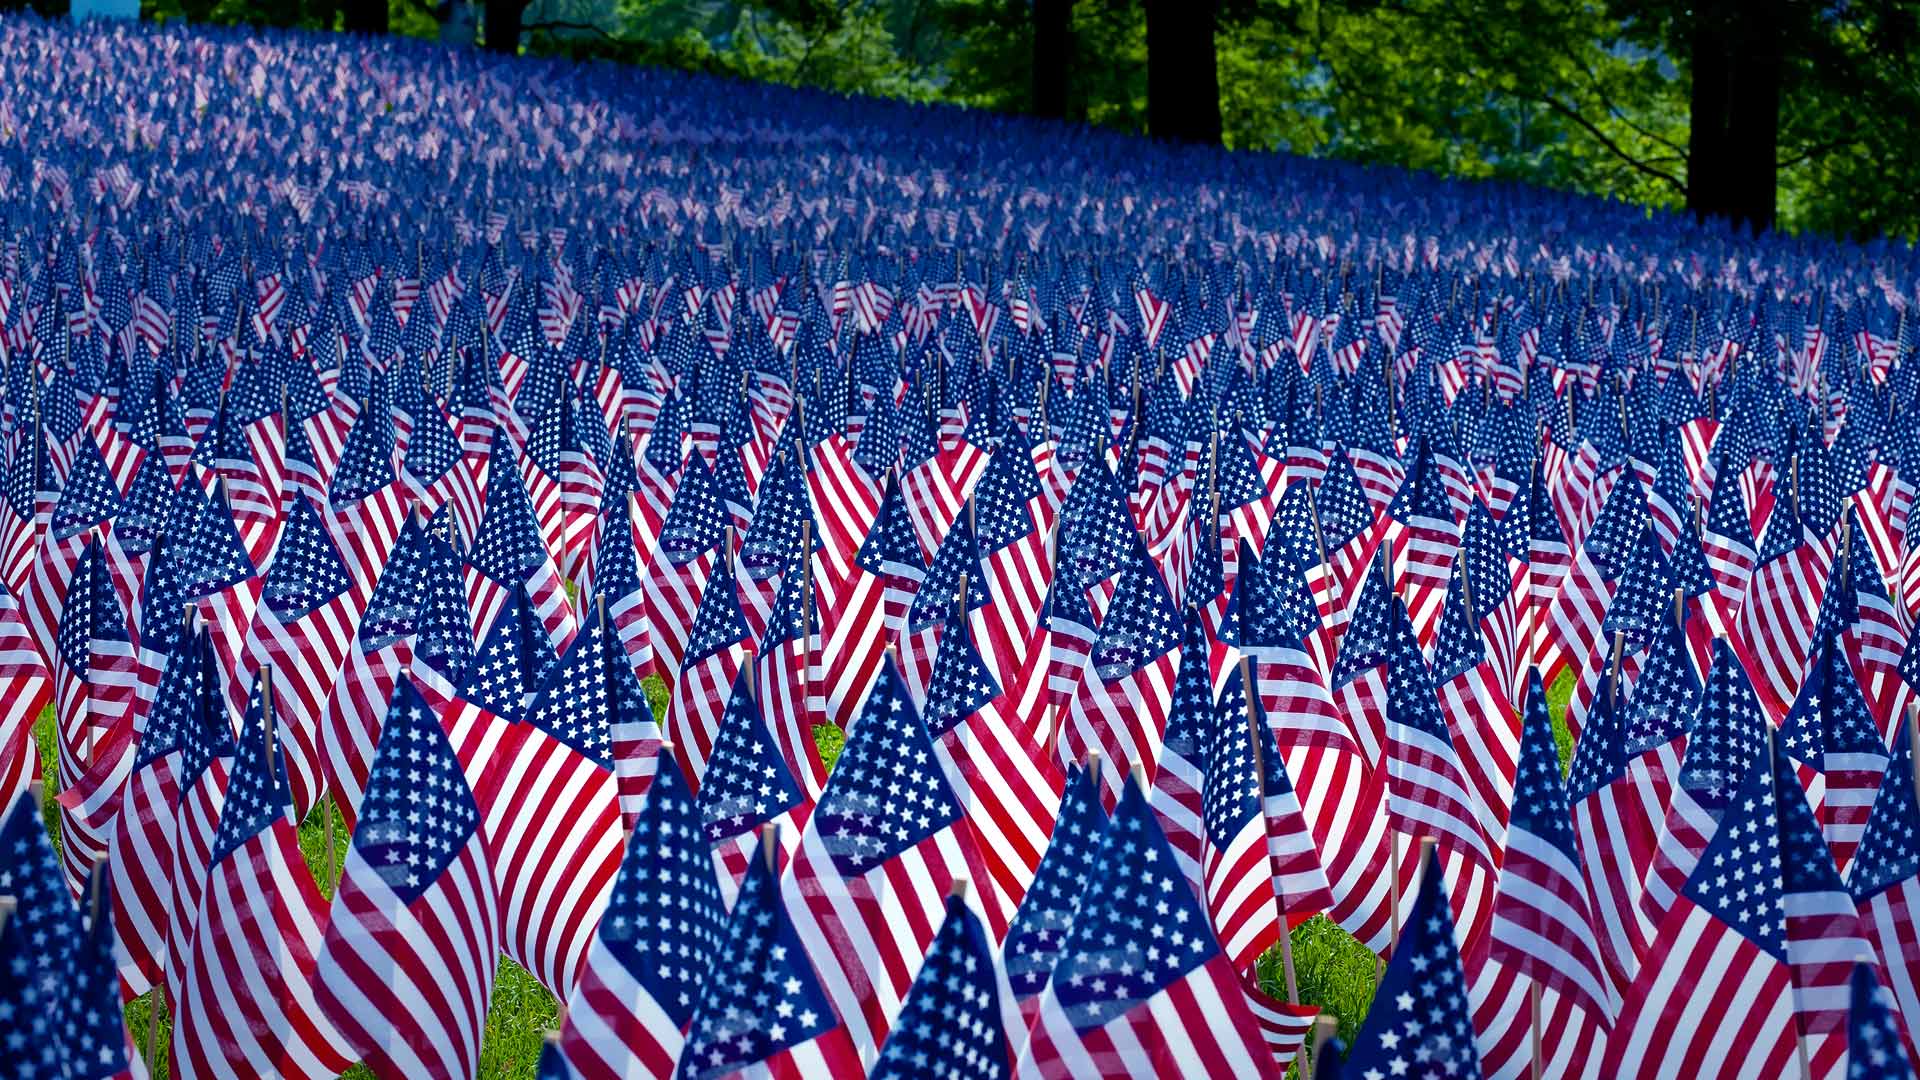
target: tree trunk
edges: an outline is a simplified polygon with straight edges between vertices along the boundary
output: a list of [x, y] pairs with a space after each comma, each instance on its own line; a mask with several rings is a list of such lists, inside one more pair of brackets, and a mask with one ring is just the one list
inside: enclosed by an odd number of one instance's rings
[[1175, 4], [1172, 0], [1145, 0], [1148, 60], [1148, 131], [1156, 138], [1185, 142], [1215, 144], [1221, 142], [1222, 126], [1214, 34], [1218, 0], [1192, 0]]
[[1758, 231], [1771, 228], [1775, 217], [1778, 133], [1785, 51], [1781, 0], [1712, 0], [1697, 7], [1690, 45], [1692, 65], [1688, 175], [1688, 208], [1699, 218], [1719, 217]]
[[341, 7], [343, 18], [343, 29], [348, 32], [372, 34], [387, 34], [390, 29], [390, 15], [387, 0], [345, 0]]
[[1033, 0], [1032, 111], [1039, 116], [1064, 118], [1067, 113], [1073, 46], [1071, 35], [1072, 0]]
[[526, 0], [485, 0], [484, 47], [488, 50], [509, 55], [516, 55], [518, 51]]

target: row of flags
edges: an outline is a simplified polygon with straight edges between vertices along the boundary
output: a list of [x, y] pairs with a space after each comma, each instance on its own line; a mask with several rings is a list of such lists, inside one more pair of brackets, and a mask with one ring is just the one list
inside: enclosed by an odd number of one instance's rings
[[[565, 1006], [545, 1076], [1274, 1076], [1298, 1058], [1319, 1076], [1555, 1076], [1908, 1076], [1919, 1014], [1915, 759], [1920, 553], [1907, 528], [1920, 470], [1911, 254], [1682, 230], [1683, 257], [1616, 209], [1555, 202], [1619, 246], [1569, 236], [1521, 193], [1433, 187], [1448, 211], [1404, 206], [1404, 176], [1329, 194], [1354, 169], [1283, 162], [1256, 178], [1222, 158], [1169, 187], [1180, 150], [1097, 185], [1106, 205], [940, 166], [962, 135], [912, 136], [918, 111], [807, 100], [797, 118], [736, 87], [733, 123], [634, 119], [680, 77], [633, 74], [600, 106], [541, 66], [500, 66], [381, 42], [13, 23], [0, 28], [11, 71], [0, 167], [35, 178], [0, 262], [0, 806], [0, 1039], [24, 1075], [140, 1076], [163, 1055], [176, 1076], [475, 1076], [499, 957], [521, 964]], [[1301, 1057], [1318, 1010], [1255, 970], [1322, 914], [1385, 961], [1351, 1051]], [[667, 163], [617, 230], [584, 211], [640, 146]], [[134, 1045], [118, 1009], [144, 996], [174, 1017], [166, 1045]], [[208, 130], [236, 147], [220, 203], [181, 200], [205, 175]], [[64, 141], [121, 157], [91, 187], [43, 157]], [[310, 873], [295, 828], [316, 815], [351, 838]], [[734, 178], [714, 171], [715, 128], [770, 155]], [[872, 116], [844, 162], [813, 151], [840, 116]], [[333, 126], [298, 137], [297, 178], [278, 180], [298, 107]], [[790, 174], [791, 223], [742, 211]], [[446, 181], [408, 218], [406, 172]], [[343, 110], [313, 97], [337, 82], [379, 109]], [[144, 57], [182, 76], [139, 101]], [[1080, 135], [1083, 172], [1108, 162], [1105, 137]], [[1278, 187], [1304, 225], [1252, 208]], [[57, 847], [42, 825], [34, 784], [53, 789]], [[267, 76], [295, 45], [311, 81]], [[1546, 686], [1572, 687], [1557, 726]]]

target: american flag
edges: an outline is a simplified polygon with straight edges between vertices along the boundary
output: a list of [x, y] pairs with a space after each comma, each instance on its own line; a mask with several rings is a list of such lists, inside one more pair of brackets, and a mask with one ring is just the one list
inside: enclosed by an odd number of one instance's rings
[[194, 604], [209, 629], [222, 674], [218, 688], [227, 703], [230, 722], [237, 725], [248, 687], [246, 650], [248, 636], [263, 584], [252, 558], [248, 553], [227, 502], [224, 484], [217, 483], [210, 495], [200, 506], [199, 518], [191, 526], [190, 539], [181, 553], [181, 600]]
[[721, 550], [727, 534], [725, 518], [710, 469], [698, 454], [689, 457], [684, 465], [651, 560], [642, 576], [654, 670], [670, 685], [677, 685], [696, 613], [718, 561], [731, 554]]
[[[1920, 1016], [1920, 933], [1916, 933], [1916, 914], [1920, 912], [1920, 800], [1915, 793], [1914, 717], [1910, 714], [1897, 730], [1885, 777], [1846, 878], [1868, 940], [1873, 944], [1874, 956], [1903, 1017]], [[1909, 1023], [1906, 1036], [1909, 1057], [1916, 1052], [1915, 1036]]]
[[317, 806], [326, 786], [321, 745], [322, 711], [354, 637], [362, 606], [361, 597], [317, 509], [304, 495], [293, 496], [277, 551], [268, 571], [249, 641], [250, 667], [259, 672], [274, 670], [276, 732], [292, 792], [296, 820]]
[[[940, 769], [927, 732], [894, 665], [888, 664], [849, 730], [844, 749], [782, 879], [782, 897], [808, 953], [822, 963], [825, 991], [863, 1058], [882, 1045], [933, 934], [953, 880], [986, 881], [986, 873], [957, 797]], [[884, 953], [899, 960], [876, 969], [861, 958]]]
[[990, 876], [977, 884], [997, 936], [1003, 933], [1032, 880], [1047, 845], [1047, 835], [1058, 813], [1064, 776], [1021, 717], [1017, 700], [1003, 689], [980, 654], [972, 627], [956, 602], [949, 613], [929, 683], [924, 715], [936, 756], [960, 803], [962, 812]]
[[753, 665], [775, 741], [808, 803], [816, 801], [824, 789], [828, 773], [814, 737], [814, 729], [826, 721], [825, 689], [820, 663], [820, 645], [812, 584], [815, 553], [809, 539], [798, 546], [799, 558], [790, 560], [780, 577], [779, 586]]
[[1578, 1002], [1592, 1020], [1605, 1024], [1618, 1012], [1621, 998], [1604, 962], [1597, 923], [1591, 912], [1586, 893], [1587, 875], [1576, 838], [1543, 687], [1536, 671], [1530, 677], [1514, 803], [1492, 913], [1490, 948], [1493, 959], [1539, 986], [1549, 987]]
[[134, 736], [135, 660], [130, 631], [98, 539], [89, 541], [74, 570], [59, 628], [54, 666], [56, 740], [59, 750], [59, 817], [63, 835], [62, 860], [70, 888], [77, 898], [96, 863], [106, 855], [125, 780], [132, 769]]
[[169, 658], [150, 708], [144, 714], [137, 750], [115, 823], [107, 864], [113, 899], [113, 918], [120, 956], [119, 975], [129, 997], [140, 996], [160, 984], [174, 915], [172, 905], [177, 827], [176, 806], [180, 797], [190, 725], [206, 725], [209, 702], [217, 702], [205, 680], [214, 673], [210, 644], [203, 630], [181, 635]]
[[738, 676], [751, 660], [751, 636], [740, 608], [732, 561], [722, 549], [706, 581], [691, 621], [664, 731], [675, 746], [674, 752], [697, 785], [703, 781], [706, 764]]
[[328, 787], [349, 832], [353, 829], [379, 735], [378, 727], [397, 684], [413, 658], [413, 642], [427, 582], [426, 564], [434, 546], [418, 516], [409, 515], [372, 591], [328, 693], [319, 730], [319, 752]]
[[1206, 752], [1215, 724], [1215, 697], [1209, 660], [1206, 628], [1198, 608], [1189, 607], [1184, 622], [1180, 659], [1171, 693], [1168, 719], [1148, 799], [1185, 879], [1196, 892], [1205, 892], [1200, 860], [1204, 840], [1203, 793], [1207, 763]]
[[263, 672], [251, 697], [211, 851], [179, 994], [174, 1003], [169, 1059], [179, 1073], [202, 1076], [277, 1075], [291, 1078], [336, 1076], [355, 1061], [347, 1042], [321, 1012], [315, 999], [313, 958], [322, 941], [327, 906], [301, 855], [291, 814], [291, 787], [279, 762], [268, 672]]
[[721, 719], [695, 802], [701, 828], [711, 852], [711, 869], [717, 873], [724, 901], [732, 903], [758, 849], [760, 834], [771, 827], [779, 846], [773, 849], [777, 870], [782, 867], [796, 845], [813, 804], [803, 793], [769, 730], [767, 715], [753, 691], [751, 674], [745, 670], [737, 678]]
[[1170, 706], [1180, 640], [1180, 617], [1163, 580], [1136, 536], [1074, 693], [1062, 721], [1058, 744], [1060, 754], [1071, 759], [1097, 750], [1114, 766], [1105, 785], [1109, 802], [1117, 800], [1126, 781], [1121, 766], [1149, 766], [1156, 759]]
[[553, 652], [566, 650], [577, 632], [577, 620], [554, 561], [542, 540], [531, 505], [506, 441], [496, 438], [490, 459], [485, 513], [471, 550], [467, 575], [467, 597], [476, 629], [485, 634], [512, 593], [522, 590], [530, 600]]
[[1228, 671], [1208, 736], [1202, 796], [1204, 827], [1201, 860], [1205, 899], [1222, 947], [1239, 971], [1246, 971], [1298, 921], [1331, 905], [1329, 886], [1263, 713], [1246, 692], [1247, 664]]
[[963, 1062], [966, 1075], [984, 1080], [1011, 1080], [1013, 1040], [1025, 1030], [987, 928], [959, 894], [948, 898], [944, 919], [907, 996], [895, 1026], [867, 1074], [869, 1080], [918, 1080], [938, 1071], [935, 1063], [949, 1063], [957, 1071]]
[[1690, 876], [1668, 908], [1615, 1026], [1610, 1053], [1627, 1075], [1652, 1076], [1677, 1067], [1705, 1077], [1778, 1076], [1791, 1071], [1799, 1038], [1789, 962], [1778, 801], [1802, 796], [1799, 792], [1777, 793], [1770, 746], [1756, 745], [1732, 767], [1739, 769], [1737, 787], [1731, 782], [1725, 815]]
[[1421, 881], [1374, 997], [1374, 1001], [1340, 1072], [1357, 1076], [1417, 1075], [1474, 1077], [1481, 1075], [1481, 1061], [1474, 1036], [1467, 982], [1439, 864], [1431, 846], [1423, 845]]
[[410, 680], [401, 680], [382, 729], [359, 818], [316, 959], [315, 994], [322, 1015], [336, 1025], [356, 1056], [380, 1075], [454, 1077], [475, 1075], [501, 940], [501, 917], [492, 868], [482, 839], [480, 809], [438, 718]]
[[[1019, 1076], [1124, 1077], [1250, 1076], [1279, 1074], [1239, 977], [1211, 931], [1203, 905], [1181, 878], [1175, 861], [1138, 784], [1128, 782], [1094, 855], [1090, 872], [1015, 1070]], [[1157, 914], [1150, 927], [1135, 928], [1140, 909], [1150, 904]], [[1204, 1025], [1210, 1037], [1193, 1040], [1187, 1034]]]
[[1782, 753], [1797, 765], [1797, 783], [1805, 787], [1837, 867], [1844, 873], [1852, 858], [1887, 769], [1888, 751], [1847, 658], [1842, 640], [1818, 641], [1798, 698], [1779, 727]]
[[1389, 813], [1398, 831], [1411, 836], [1432, 836], [1491, 870], [1497, 865], [1488, 822], [1466, 779], [1461, 758], [1435, 694], [1433, 681], [1399, 600], [1391, 598], [1389, 639], [1387, 644], [1386, 759]]
[[[475, 792], [500, 893], [507, 951], [558, 995], [571, 990], [585, 961], [592, 930], [618, 868], [623, 844], [618, 787], [612, 756], [610, 654], [618, 651], [602, 620], [591, 620], [556, 664], [538, 636], [524, 633], [528, 615], [517, 603], [507, 607], [474, 667], [514, 668], [511, 652], [497, 651], [511, 618], [521, 623], [520, 670], [543, 674], [522, 715], [498, 714], [515, 721], [490, 745], [468, 741], [490, 737], [478, 724], [470, 733], [463, 725], [471, 713], [449, 711], [456, 754], [465, 758], [470, 746], [485, 745], [486, 771]], [[511, 710], [506, 698], [517, 691], [508, 679], [498, 690], [489, 685], [485, 698]]]
[[1687, 744], [1668, 804], [1654, 860], [1648, 870], [1641, 899], [1642, 910], [1657, 932], [1665, 923], [1667, 913], [1718, 830], [1720, 820], [1734, 802], [1741, 769], [1763, 744], [1768, 724], [1743, 667], [1725, 641], [1717, 640], [1701, 706], [1690, 726]]
[[394, 430], [388, 409], [376, 398], [363, 410], [350, 429], [337, 468], [333, 471], [324, 510], [336, 544], [362, 598], [371, 590], [392, 553], [407, 515], [407, 491], [394, 472]]
[[203, 696], [181, 719], [181, 752], [173, 840], [174, 848], [167, 908], [171, 919], [165, 935], [167, 953], [161, 965], [169, 1004], [180, 1002], [203, 890], [212, 861], [212, 851], [236, 750], [232, 721], [227, 716], [225, 699], [214, 689], [220, 677], [218, 659], [209, 642], [202, 653], [200, 682]]
[[641, 804], [580, 976], [568, 998], [558, 1044], [565, 1065], [561, 1074], [586, 1080], [623, 1080], [635, 1073], [663, 1078], [673, 1072], [700, 994], [720, 953], [728, 918], [691, 794], [678, 766], [670, 760], [661, 767]]
[[1399, 526], [1387, 536], [1394, 552], [1394, 576], [1422, 648], [1431, 648], [1436, 634], [1441, 608], [1459, 545], [1458, 525], [1432, 445], [1422, 440], [1412, 452], [1406, 476], [1387, 509], [1387, 516]]
[[1791, 969], [1796, 1017], [1813, 1075], [1833, 1075], [1844, 1057], [1849, 983], [1854, 962], [1872, 954], [1852, 897], [1846, 889], [1790, 758], [1775, 750], [1772, 765], [1777, 804], [1787, 961]]
[[1080, 896], [1085, 888], [1106, 828], [1107, 818], [1092, 769], [1073, 766], [1065, 779], [1059, 811], [1053, 824], [1047, 848], [1002, 943], [1002, 962], [1027, 1027], [1069, 934]]
[[769, 1080], [800, 1080], [821, 1076], [858, 1075], [863, 1071], [860, 1056], [814, 966], [803, 938], [786, 908], [769, 858], [756, 853], [715, 954], [717, 963], [701, 986], [675, 1075], [689, 1080], [718, 1080], [722, 1077], [751, 1075]]

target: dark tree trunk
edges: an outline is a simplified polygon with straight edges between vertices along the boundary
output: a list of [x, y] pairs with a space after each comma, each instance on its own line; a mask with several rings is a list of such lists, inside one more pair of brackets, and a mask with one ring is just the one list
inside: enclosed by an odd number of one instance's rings
[[344, 0], [342, 5], [343, 27], [345, 31], [372, 34], [387, 34], [390, 29], [390, 16], [387, 0]]
[[1145, 0], [1148, 59], [1148, 130], [1153, 137], [1184, 142], [1217, 144], [1221, 141], [1222, 127], [1214, 34], [1218, 0]]
[[1759, 230], [1771, 228], [1775, 216], [1778, 133], [1785, 45], [1781, 0], [1712, 0], [1697, 7], [1690, 45], [1692, 65], [1688, 175], [1688, 207], [1698, 217], [1719, 217]]
[[526, 0], [484, 0], [484, 46], [487, 50], [514, 56], [518, 51]]
[[1036, 115], [1064, 118], [1067, 113], [1072, 55], [1071, 22], [1072, 0], [1033, 0], [1032, 109]]

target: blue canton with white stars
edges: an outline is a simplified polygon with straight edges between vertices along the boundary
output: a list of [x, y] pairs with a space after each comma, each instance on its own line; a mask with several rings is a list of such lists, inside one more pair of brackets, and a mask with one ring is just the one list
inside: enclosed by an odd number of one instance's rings
[[843, 876], [855, 877], [878, 867], [958, 821], [961, 815], [952, 791], [934, 755], [929, 737], [893, 664], [887, 663], [849, 731], [844, 751], [833, 770], [810, 823]]
[[1363, 1080], [1389, 1080], [1394, 1077], [1459, 1078], [1474, 1080], [1482, 1075], [1463, 970], [1450, 909], [1436, 868], [1430, 864], [1364, 1022], [1341, 1074]]
[[409, 679], [401, 679], [390, 705], [376, 750], [352, 843], [369, 867], [407, 904], [428, 891], [479, 829], [479, 811], [459, 763], [435, 715]]
[[1014, 992], [1025, 997], [1039, 993], [1046, 985], [1065, 942], [1108, 822], [1092, 773], [1075, 765], [1070, 769], [1047, 847], [1006, 936], [1002, 957]]
[[875, 1063], [868, 1071], [868, 1080], [1001, 1080], [1011, 1074], [1006, 1034], [1002, 1028], [999, 995], [990, 941], [981, 923], [960, 897], [949, 898], [943, 925], [931, 945]]
[[723, 714], [695, 803], [708, 843], [717, 843], [753, 830], [802, 804], [802, 796], [783, 757], [774, 745], [761, 710], [745, 687], [746, 673], [743, 669]]

